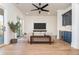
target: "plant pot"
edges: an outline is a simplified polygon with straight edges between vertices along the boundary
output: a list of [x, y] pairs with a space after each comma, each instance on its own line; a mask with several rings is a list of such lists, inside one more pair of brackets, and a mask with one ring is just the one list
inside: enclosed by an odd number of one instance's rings
[[11, 44], [17, 43], [17, 39], [11, 39], [10, 41], [10, 45]]

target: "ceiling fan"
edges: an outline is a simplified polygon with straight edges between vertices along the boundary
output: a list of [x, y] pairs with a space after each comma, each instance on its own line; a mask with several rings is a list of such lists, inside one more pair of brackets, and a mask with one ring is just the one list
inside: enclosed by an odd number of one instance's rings
[[41, 11], [49, 12], [49, 10], [43, 9], [49, 5], [47, 4], [46, 4], [43, 6], [42, 7], [40, 2], [39, 5], [40, 6], [38, 6], [34, 4], [31, 4], [35, 7], [37, 8], [30, 11], [37, 11], [38, 9], [40, 15]]

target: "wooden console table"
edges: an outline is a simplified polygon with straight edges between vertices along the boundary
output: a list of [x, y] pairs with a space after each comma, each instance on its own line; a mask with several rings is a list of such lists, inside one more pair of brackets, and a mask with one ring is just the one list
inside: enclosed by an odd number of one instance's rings
[[[33, 43], [35, 38], [38, 39], [38, 38], [42, 38], [46, 39], [47, 38], [48, 39], [48, 43], [51, 44], [51, 36], [47, 35], [43, 36], [30, 36], [30, 43], [32, 44]], [[39, 42], [39, 41], [38, 40], [38, 42]]]

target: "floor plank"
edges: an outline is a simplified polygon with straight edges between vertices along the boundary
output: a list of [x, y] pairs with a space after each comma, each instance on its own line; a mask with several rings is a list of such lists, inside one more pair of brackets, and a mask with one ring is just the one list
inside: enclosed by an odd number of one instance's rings
[[44, 43], [40, 44], [36, 43], [38, 44], [31, 44], [24, 40], [18, 40], [20, 41], [16, 44], [11, 44], [7, 46], [0, 48], [0, 54], [3, 55], [78, 55], [79, 54], [79, 50], [77, 49], [72, 48], [69, 46], [71, 45], [65, 42], [60, 40], [56, 40], [55, 42], [50, 45], [51, 44], [42, 44]]

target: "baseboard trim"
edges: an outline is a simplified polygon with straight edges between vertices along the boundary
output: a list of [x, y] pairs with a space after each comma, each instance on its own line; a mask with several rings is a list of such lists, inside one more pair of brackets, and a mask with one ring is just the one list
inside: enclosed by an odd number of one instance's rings
[[0, 48], [1, 48], [8, 45], [10, 44], [0, 44]]

